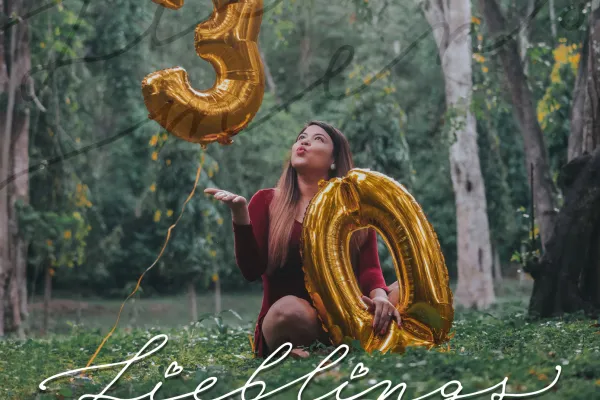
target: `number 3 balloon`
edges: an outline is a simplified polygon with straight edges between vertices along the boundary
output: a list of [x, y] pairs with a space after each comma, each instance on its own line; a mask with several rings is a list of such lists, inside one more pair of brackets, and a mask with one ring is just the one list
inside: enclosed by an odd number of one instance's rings
[[[401, 184], [380, 173], [354, 168], [344, 177], [319, 182], [319, 191], [312, 199], [306, 211], [303, 226], [301, 247], [306, 286], [324, 327], [329, 333], [335, 345], [357, 339], [366, 351], [401, 352], [409, 345], [432, 347], [448, 340], [454, 313], [448, 273], [436, 234], [416, 201]], [[392, 323], [385, 336], [377, 336], [372, 327], [372, 316], [360, 298], [361, 293], [353, 272], [348, 251], [351, 236], [354, 231], [372, 226], [382, 236], [388, 247], [395, 267], [400, 289], [398, 307], [402, 320], [402, 328]]]
[[[205, 91], [199, 91], [192, 88], [189, 82], [187, 73], [183, 68], [177, 67], [157, 71], [145, 77], [142, 83], [143, 97], [151, 118], [177, 137], [190, 142], [199, 143], [204, 147], [208, 144], [216, 141], [222, 144], [232, 144], [231, 138], [247, 126], [259, 110], [264, 93], [265, 84], [263, 67], [257, 43], [263, 14], [263, 0], [213, 0], [214, 9], [210, 18], [198, 25], [195, 31], [195, 45], [198, 56], [212, 64], [216, 72], [217, 78], [213, 87]], [[177, 9], [183, 6], [183, 0], [152, 0], [156, 3], [171, 9]]]

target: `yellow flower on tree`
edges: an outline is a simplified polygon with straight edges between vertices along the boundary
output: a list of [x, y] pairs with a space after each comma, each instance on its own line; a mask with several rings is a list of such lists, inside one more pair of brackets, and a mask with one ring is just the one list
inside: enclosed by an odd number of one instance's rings
[[212, 250], [209, 252], [211, 257], [214, 258], [216, 257], [216, 250]]
[[222, 225], [223, 221], [224, 220], [220, 217], [218, 218], [217, 219], [217, 223], [218, 225]]
[[475, 24], [480, 25], [481, 21], [478, 17], [472, 16], [471, 18], [471, 22]]
[[568, 59], [568, 56], [570, 52], [570, 48], [564, 44], [560, 44], [554, 51], [554, 58], [557, 63], [563, 64], [567, 63]]
[[474, 53], [473, 56], [473, 60], [474, 58], [477, 62], [482, 63], [486, 61], [485, 57], [479, 53]]
[[170, 217], [173, 215], [173, 210], [169, 209], [168, 211], [167, 209], [167, 216]]
[[576, 73], [577, 70], [579, 65], [580, 59], [580, 55], [578, 52], [577, 54], [571, 55], [568, 60], [574, 72]]
[[213, 282], [217, 282], [219, 280], [218, 275], [219, 274], [214, 273], [212, 276], [212, 280]]
[[171, 160], [170, 159], [166, 159], [165, 163], [166, 163], [167, 166], [170, 166], [171, 164]]
[[161, 218], [161, 212], [160, 210], [156, 210], [154, 216], [154, 222], [159, 222]]
[[153, 147], [157, 145], [158, 141], [158, 137], [157, 135], [153, 135], [150, 140], [149, 144], [151, 145], [149, 146], [153, 146]]
[[156, 151], [155, 150], [152, 154], [152, 160], [156, 161], [158, 158], [158, 152]]
[[68, 230], [64, 232], [63, 237], [66, 239], [71, 239], [72, 235], [72, 234], [71, 230]]
[[154, 183], [149, 187], [151, 188], [149, 188], [151, 192], [155, 192], [156, 190], [156, 184]]
[[53, 242], [52, 241], [48, 239], [46, 242], [46, 243], [48, 247], [52, 246]]

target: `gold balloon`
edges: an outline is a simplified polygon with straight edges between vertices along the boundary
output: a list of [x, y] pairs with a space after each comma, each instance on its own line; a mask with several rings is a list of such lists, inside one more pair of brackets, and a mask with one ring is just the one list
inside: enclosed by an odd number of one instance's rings
[[[344, 177], [319, 182], [319, 191], [310, 202], [304, 218], [301, 245], [306, 287], [316, 307], [324, 329], [328, 331], [335, 345], [357, 339], [366, 351], [403, 352], [407, 346], [424, 346], [429, 348], [449, 340], [448, 333], [452, 325], [454, 311], [447, 269], [436, 234], [416, 201], [401, 184], [383, 174], [365, 169], [354, 168]], [[373, 227], [383, 238], [388, 247], [395, 267], [400, 289], [398, 307], [402, 320], [402, 328], [392, 322], [384, 336], [377, 335], [372, 327], [373, 316], [360, 298], [362, 294], [357, 282], [350, 262], [349, 245], [352, 233], [359, 229]]]
[[[263, 14], [263, 0], [241, 0], [234, 2], [223, 0], [213, 0], [214, 10], [210, 18], [197, 26], [195, 33], [195, 45], [198, 56], [212, 64], [216, 72], [216, 81], [212, 88], [205, 91], [199, 91], [192, 88], [189, 82], [187, 73], [182, 67], [176, 67], [157, 71], [145, 77], [142, 83], [143, 97], [151, 118], [177, 137], [190, 142], [199, 143], [204, 147], [208, 144], [216, 141], [224, 145], [232, 143], [231, 137], [246, 127], [259, 110], [264, 94], [265, 83], [263, 66], [257, 43]], [[183, 5], [183, 0], [152, 0], [166, 7], [176, 9]]]
[[184, 0], [152, 0], [153, 2], [163, 6], [170, 9], [175, 9], [175, 10], [180, 8], [183, 6]]

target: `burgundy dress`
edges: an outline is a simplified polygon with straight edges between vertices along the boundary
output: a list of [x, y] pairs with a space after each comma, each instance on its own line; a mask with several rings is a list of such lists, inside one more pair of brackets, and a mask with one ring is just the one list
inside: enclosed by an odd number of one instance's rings
[[[269, 276], [265, 273], [267, 266], [267, 253], [269, 226], [269, 216], [268, 209], [274, 194], [274, 188], [259, 190], [251, 199], [248, 206], [251, 223], [247, 225], [233, 224], [236, 262], [244, 277], [249, 281], [255, 281], [262, 276], [263, 288], [263, 299], [254, 334], [255, 351], [259, 357], [267, 357], [269, 353], [265, 340], [262, 334], [262, 322], [271, 306], [278, 300], [287, 295], [292, 295], [307, 300], [312, 305], [312, 301], [306, 289], [299, 246], [302, 229], [302, 223], [295, 221], [291, 237], [287, 260], [285, 264]], [[374, 229], [369, 229], [368, 239], [361, 249], [357, 280], [362, 293], [368, 296], [371, 291], [377, 288], [383, 288], [389, 294], [389, 289], [386, 285], [382, 274], [377, 251], [377, 237]], [[320, 337], [328, 337], [327, 333], [322, 330]]]

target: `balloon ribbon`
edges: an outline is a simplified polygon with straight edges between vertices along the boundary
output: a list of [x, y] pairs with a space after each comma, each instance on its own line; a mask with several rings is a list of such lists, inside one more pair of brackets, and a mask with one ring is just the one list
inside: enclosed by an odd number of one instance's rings
[[116, 322], [111, 330], [103, 340], [87, 364], [86, 368], [90, 366], [93, 361], [98, 354], [105, 343], [112, 334], [116, 328], [120, 319], [120, 316], [124, 306], [128, 299], [136, 293], [144, 276], [159, 260], [162, 256], [167, 245], [170, 239], [172, 229], [177, 225], [183, 214], [185, 207], [194, 195], [205, 160], [205, 156], [202, 156], [200, 164], [197, 170], [195, 181], [192, 190], [183, 204], [179, 215], [175, 223], [170, 226], [167, 233], [166, 239], [158, 256], [154, 262], [141, 275], [138, 280], [135, 288], [123, 302], [119, 311]]

